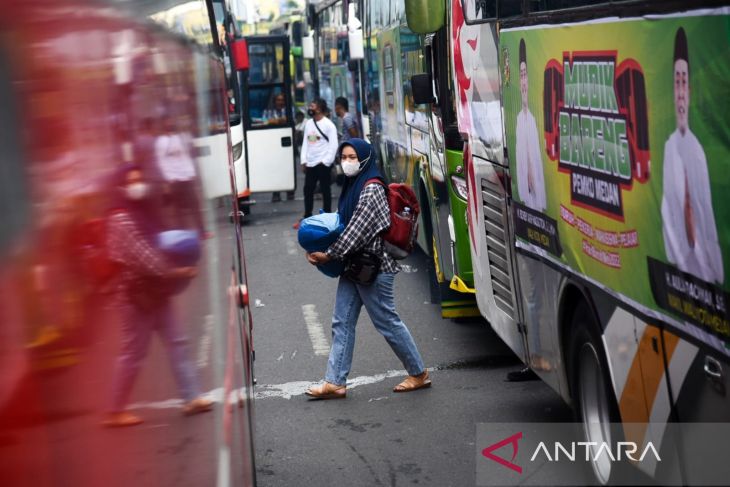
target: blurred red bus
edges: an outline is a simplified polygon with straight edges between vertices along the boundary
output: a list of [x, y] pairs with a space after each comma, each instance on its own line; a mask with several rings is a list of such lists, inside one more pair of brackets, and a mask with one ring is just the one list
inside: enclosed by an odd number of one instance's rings
[[[157, 0], [5, 0], [0, 21], [0, 275], [0, 477], [3, 485], [73, 485], [77, 486], [150, 485], [254, 485], [251, 315], [247, 306], [245, 265], [239, 221], [231, 228], [227, 215], [235, 209], [232, 198], [208, 198], [200, 174], [215, 173], [203, 164], [223, 164], [232, 194], [237, 194], [233, 172], [224, 70], [211, 1]], [[225, 154], [219, 161], [208, 154]]]

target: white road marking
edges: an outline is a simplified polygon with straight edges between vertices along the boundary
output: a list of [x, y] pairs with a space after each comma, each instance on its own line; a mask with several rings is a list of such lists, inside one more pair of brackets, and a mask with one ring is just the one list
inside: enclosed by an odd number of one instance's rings
[[[319, 382], [299, 381], [295, 381], [282, 384], [273, 385], [261, 384], [257, 385], [255, 389], [255, 399], [258, 400], [269, 398], [276, 398], [291, 399], [292, 397], [302, 395], [311, 386]], [[387, 379], [395, 377], [403, 377], [407, 375], [406, 370], [391, 370], [384, 373], [368, 376], [361, 376], [348, 380], [347, 385], [349, 391], [357, 387], [381, 382]], [[432, 367], [426, 370], [433, 371]], [[379, 400], [383, 398], [378, 398], [374, 400]]]
[[319, 315], [314, 304], [307, 304], [302, 306], [302, 309], [307, 329], [314, 351], [315, 355], [324, 356], [329, 356], [329, 343], [322, 324], [320, 321]]
[[295, 357], [297, 353], [297, 349], [296, 351], [295, 349], [290, 358], [290, 360], [293, 360]]
[[384, 400], [388, 399], [388, 396], [380, 396], [382, 397], [372, 398], [367, 401], [370, 402]]
[[228, 447], [223, 445], [219, 448], [218, 457], [218, 469], [216, 487], [227, 487], [231, 485], [231, 466], [230, 451]]
[[279, 361], [283, 360], [284, 356], [283, 352], [276, 360]]
[[296, 255], [298, 252], [296, 245], [293, 240], [288, 240], [287, 242], [286, 240], [287, 253], [290, 255]]
[[[255, 387], [255, 400], [261, 400], [271, 398], [277, 398], [290, 399], [296, 396], [301, 396], [310, 386], [320, 383], [311, 381], [293, 381], [288, 383], [278, 384], [260, 384]], [[386, 372], [369, 376], [361, 376], [348, 380], [347, 385], [349, 390], [362, 386], [378, 383], [390, 378], [399, 377], [405, 377], [408, 373], [404, 370], [390, 370]], [[181, 399], [170, 399], [161, 401], [139, 402], [130, 405], [128, 409], [174, 409], [181, 408], [185, 402]], [[216, 388], [202, 395], [218, 403], [223, 402], [223, 388]], [[239, 396], [244, 390], [232, 390], [227, 400], [227, 404], [237, 404]], [[391, 396], [380, 396], [368, 401], [378, 401]], [[426, 368], [431, 372], [434, 368]]]
[[297, 255], [298, 251], [296, 240], [296, 232], [292, 232], [291, 230], [283, 230], [283, 234], [288, 255]]
[[199, 343], [196, 364], [199, 369], [203, 369], [207, 367], [209, 362], [209, 357], [211, 356], [212, 336], [214, 321], [213, 315], [209, 314], [205, 316], [205, 318], [202, 335]]

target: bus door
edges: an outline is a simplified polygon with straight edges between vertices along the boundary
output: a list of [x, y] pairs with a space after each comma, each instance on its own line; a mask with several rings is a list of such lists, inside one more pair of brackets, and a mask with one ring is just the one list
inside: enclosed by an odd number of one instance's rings
[[248, 46], [250, 67], [243, 80], [244, 118], [244, 138], [249, 190], [253, 192], [284, 191], [294, 191], [296, 184], [296, 178], [293, 111], [291, 81], [289, 66], [290, 46], [287, 36], [249, 36], [245, 38]]

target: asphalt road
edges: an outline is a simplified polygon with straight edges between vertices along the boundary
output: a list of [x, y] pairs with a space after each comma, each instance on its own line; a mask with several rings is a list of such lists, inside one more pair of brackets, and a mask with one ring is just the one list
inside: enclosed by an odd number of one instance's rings
[[258, 201], [243, 230], [253, 313], [257, 387], [255, 411], [258, 486], [466, 486], [475, 485], [478, 447], [475, 443], [476, 425], [482, 423], [570, 421], [571, 412], [554, 391], [541, 382], [505, 383], [506, 373], [521, 366], [518, 360], [483, 320], [454, 321], [441, 319], [438, 306], [430, 303], [425, 257], [418, 252], [405, 261], [407, 268], [396, 277], [396, 300], [399, 313], [410, 328], [427, 366], [432, 369], [433, 388], [406, 394], [394, 394], [391, 389], [406, 375], [401, 364], [371, 323], [365, 311], [361, 313], [347, 400], [312, 401], [302, 394], [308, 385], [321, 381], [325, 372], [336, 281], [323, 275], [307, 263], [292, 226], [302, 213], [301, 189], [296, 200], [270, 204], [270, 194], [255, 195]]

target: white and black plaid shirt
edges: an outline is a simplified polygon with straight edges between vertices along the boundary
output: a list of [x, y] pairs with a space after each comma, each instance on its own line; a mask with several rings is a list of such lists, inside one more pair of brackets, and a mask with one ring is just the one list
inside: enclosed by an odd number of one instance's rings
[[370, 183], [365, 186], [361, 192], [355, 211], [346, 228], [337, 240], [326, 251], [327, 255], [338, 260], [343, 260], [361, 250], [365, 250], [373, 253], [381, 259], [380, 273], [397, 273], [400, 269], [397, 263], [384, 249], [383, 240], [380, 234], [390, 227], [390, 215], [388, 203], [384, 187], [376, 183]]

